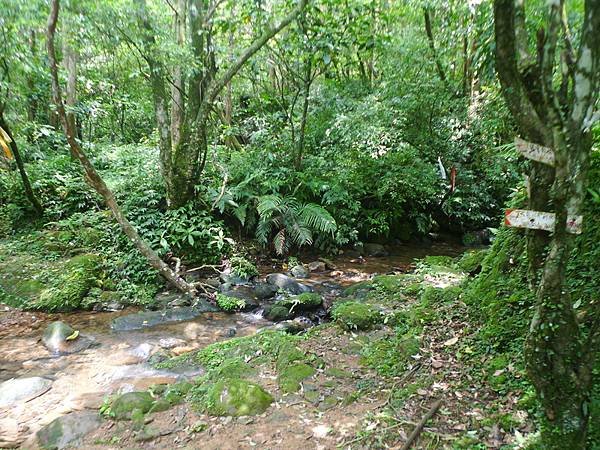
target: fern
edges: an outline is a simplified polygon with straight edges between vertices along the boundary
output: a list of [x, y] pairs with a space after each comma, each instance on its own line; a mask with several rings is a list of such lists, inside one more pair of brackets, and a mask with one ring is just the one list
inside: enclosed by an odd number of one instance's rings
[[314, 203], [301, 203], [293, 196], [283, 197], [276, 194], [261, 196], [258, 200], [257, 210], [259, 217], [256, 233], [257, 240], [263, 245], [267, 245], [272, 237], [271, 242], [276, 253], [281, 255], [285, 253], [293, 246], [300, 247], [306, 245], [311, 245], [314, 241], [314, 234], [334, 233], [337, 227], [335, 221], [326, 209]]

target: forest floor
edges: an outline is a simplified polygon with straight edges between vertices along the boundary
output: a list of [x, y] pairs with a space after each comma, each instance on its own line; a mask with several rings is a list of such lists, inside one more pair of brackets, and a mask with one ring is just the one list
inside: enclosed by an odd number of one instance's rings
[[[467, 276], [453, 264], [443, 265], [434, 259], [428, 264], [418, 264], [415, 272], [378, 276], [349, 287], [342, 296], [352, 301], [373, 306], [384, 313], [385, 321], [367, 330], [347, 330], [334, 321], [322, 324], [290, 339], [316, 370], [300, 380], [298, 391], [282, 389], [277, 358], [267, 358], [256, 329], [265, 326], [263, 322], [250, 322], [239, 315], [210, 314], [188, 324], [183, 323], [137, 335], [99, 335], [97, 349], [62, 358], [70, 361], [59, 368], [36, 366], [29, 361], [48, 361], [47, 357], [36, 353], [37, 359], [30, 355], [38, 346], [43, 325], [52, 320], [67, 320], [83, 332], [98, 333], [114, 315], [93, 312], [64, 315], [23, 312], [8, 307], [0, 313], [0, 375], [30, 376], [42, 368], [57, 372], [46, 376], [64, 381], [62, 385], [56, 381], [50, 392], [28, 403], [31, 410], [48, 410], [47, 417], [38, 424], [31, 421], [31, 432], [51, 421], [54, 416], [95, 413], [107, 402], [97, 395], [83, 402], [71, 402], [66, 410], [65, 402], [48, 403], [61, 389], [90, 382], [80, 373], [108, 372], [113, 364], [139, 365], [140, 360], [115, 362], [125, 349], [176, 336], [186, 341], [172, 357], [194, 363], [197, 353], [213, 341], [215, 354], [225, 351], [228, 340], [223, 338], [223, 330], [234, 325], [239, 330], [235, 341], [246, 352], [241, 356], [252, 368], [243, 378], [261, 386], [274, 397], [274, 402], [261, 414], [237, 417], [207, 415], [202, 403], [191, 397], [167, 410], [144, 415], [143, 422], [103, 420], [75, 446], [88, 449], [251, 449], [325, 449], [400, 448], [430, 409], [440, 400], [441, 405], [427, 422], [412, 448], [486, 449], [520, 448], [534, 431], [532, 416], [518, 404], [524, 391], [503, 382], [508, 375], [513, 379], [521, 377], [520, 372], [509, 364], [488, 364], [473, 338], [478, 326], [469, 321], [469, 310], [461, 300], [460, 286]], [[393, 261], [382, 259], [376, 261], [378, 271], [393, 270]], [[32, 449], [39, 445], [33, 433], [20, 447]], [[0, 408], [0, 422], [12, 413]], [[190, 325], [203, 326], [190, 337]], [[342, 271], [351, 278], [359, 272]], [[208, 382], [205, 376], [198, 383]], [[147, 386], [154, 378], [145, 380]]]

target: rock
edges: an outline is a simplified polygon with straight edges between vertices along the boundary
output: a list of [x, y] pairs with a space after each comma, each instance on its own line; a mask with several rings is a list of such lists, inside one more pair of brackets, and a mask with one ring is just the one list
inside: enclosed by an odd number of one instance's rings
[[389, 255], [385, 248], [382, 244], [374, 243], [365, 243], [363, 246], [363, 251], [365, 255], [375, 257], [381, 257]]
[[76, 442], [87, 434], [99, 427], [102, 421], [97, 412], [78, 412], [59, 417], [39, 430], [36, 435], [40, 447], [44, 449], [57, 450], [73, 446]]
[[280, 300], [275, 303], [276, 305], [281, 306], [287, 307], [291, 311], [302, 311], [307, 310], [314, 309], [318, 307], [322, 304], [322, 297], [318, 294], [311, 292], [308, 292], [285, 298]]
[[314, 326], [314, 323], [309, 319], [305, 317], [298, 317], [292, 320], [286, 320], [278, 323], [274, 328], [288, 333], [294, 334], [302, 332]]
[[308, 286], [299, 283], [295, 280], [290, 277], [280, 273], [274, 273], [268, 275], [266, 279], [268, 283], [282, 290], [286, 290], [292, 294], [300, 294], [306, 292], [310, 292], [312, 289]]
[[274, 297], [277, 293], [278, 289], [276, 286], [266, 283], [258, 283], [253, 287], [254, 295], [257, 300], [263, 300], [268, 299]]
[[327, 267], [326, 266], [325, 262], [319, 261], [314, 261], [308, 264], [308, 270], [311, 272], [321, 272], [325, 271]]
[[161, 338], [158, 343], [159, 347], [160, 347], [164, 349], [170, 349], [175, 347], [182, 346], [186, 344], [186, 341], [182, 339], [171, 337], [167, 337], [169, 338]]
[[373, 306], [368, 304], [350, 301], [351, 302], [346, 302], [335, 304], [332, 310], [332, 316], [337, 323], [343, 328], [347, 330], [366, 330], [370, 329], [375, 325], [383, 321], [383, 317], [380, 311]]
[[228, 297], [232, 297], [238, 299], [244, 300], [245, 304], [242, 309], [247, 310], [252, 309], [260, 305], [257, 298], [256, 298], [254, 290], [252, 286], [242, 285], [232, 287], [230, 290], [222, 292], [222, 294]]
[[462, 241], [465, 246], [476, 246], [487, 245], [491, 243], [492, 234], [489, 229], [482, 229], [484, 230], [470, 231], [463, 234]]
[[325, 266], [327, 270], [336, 270], [337, 268], [333, 261], [327, 258], [321, 257], [320, 256], [319, 261], [325, 263]]
[[137, 392], [131, 392], [123, 394], [114, 400], [110, 407], [111, 415], [117, 420], [126, 420], [131, 418], [132, 413], [136, 410], [146, 413], [150, 411], [154, 403], [154, 400], [150, 393], [143, 391], [139, 391]]
[[10, 379], [0, 384], [0, 407], [7, 407], [19, 403], [23, 403], [35, 398], [47, 392], [52, 387], [52, 381], [48, 379], [40, 377], [31, 377], [27, 378], [22, 378]]
[[[191, 295], [187, 294], [182, 294], [178, 292], [174, 293], [169, 291], [157, 294], [154, 299], [156, 304], [171, 307], [183, 307], [193, 305], [194, 299]], [[160, 308], [160, 306], [157, 307]]]
[[89, 338], [79, 335], [79, 333], [67, 324], [60, 321], [56, 321], [49, 324], [46, 328], [43, 335], [42, 340], [43, 343], [50, 352], [56, 354], [68, 354], [77, 352], [88, 348], [92, 345], [93, 341]]
[[145, 328], [167, 323], [191, 320], [207, 312], [215, 312], [220, 310], [215, 306], [201, 298], [195, 306], [176, 308], [171, 310], [157, 311], [148, 311], [131, 314], [119, 317], [113, 320], [111, 324], [111, 328], [116, 331], [127, 331]]
[[300, 264], [291, 268], [290, 273], [296, 278], [308, 278], [309, 276], [309, 272], [305, 266]]
[[274, 322], [279, 322], [288, 319], [292, 317], [288, 307], [276, 304], [268, 305], [265, 307], [263, 316], [267, 319]]
[[260, 414], [267, 410], [267, 409], [275, 399], [260, 386], [254, 383], [245, 380], [237, 379], [228, 379], [219, 381], [210, 387], [208, 394], [209, 399], [207, 410], [209, 414], [219, 416], [244, 416]]
[[220, 272], [220, 280], [225, 284], [229, 284], [235, 286], [248, 284], [250, 281], [250, 277], [241, 277], [234, 273], [228, 272]]

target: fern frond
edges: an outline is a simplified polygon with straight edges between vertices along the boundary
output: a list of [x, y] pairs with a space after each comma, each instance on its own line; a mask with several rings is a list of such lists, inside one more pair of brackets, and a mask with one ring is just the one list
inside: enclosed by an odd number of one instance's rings
[[286, 237], [286, 231], [285, 229], [281, 229], [277, 234], [274, 239], [273, 242], [275, 250], [277, 254], [281, 255], [285, 253], [288, 247], [288, 243]]
[[302, 206], [300, 213], [300, 216], [305, 226], [316, 231], [324, 233], [334, 232], [337, 228], [335, 220], [326, 209], [316, 204], [310, 203]]
[[291, 238], [294, 244], [300, 247], [304, 245], [311, 245], [313, 241], [311, 230], [297, 223], [296, 223], [288, 229]]
[[282, 204], [282, 198], [276, 194], [266, 195], [259, 198], [257, 207], [257, 211], [261, 217], [266, 216], [271, 214], [275, 211], [280, 211], [280, 207]]

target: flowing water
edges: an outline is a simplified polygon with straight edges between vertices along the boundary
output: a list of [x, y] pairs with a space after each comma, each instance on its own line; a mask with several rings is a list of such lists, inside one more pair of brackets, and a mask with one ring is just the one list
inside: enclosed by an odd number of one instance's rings
[[[192, 320], [166, 324], [130, 331], [112, 331], [110, 322], [117, 317], [137, 312], [131, 309], [115, 312], [79, 312], [67, 314], [48, 314], [3, 310], [0, 305], [0, 382], [14, 378], [42, 377], [52, 381], [51, 388], [34, 398], [5, 407], [0, 406], [0, 447], [21, 441], [55, 418], [73, 411], [99, 407], [105, 396], [111, 393], [146, 389], [153, 384], [170, 382], [199, 375], [199, 372], [175, 372], [153, 369], [147, 360], [154, 355], [167, 352], [179, 354], [234, 336], [242, 336], [254, 333], [259, 329], [272, 324], [261, 317], [259, 313], [204, 313]], [[458, 255], [463, 249], [459, 246], [447, 244], [435, 244], [429, 247], [404, 245], [391, 249], [389, 256], [382, 257], [362, 258], [342, 254], [333, 260], [336, 270], [312, 275], [303, 281], [322, 292], [367, 279], [374, 273], [403, 272], [411, 271], [414, 259], [430, 255]], [[56, 320], [62, 320], [93, 341], [93, 345], [81, 352], [60, 356], [52, 355], [40, 341], [45, 325]], [[282, 269], [276, 265], [262, 265], [262, 275]]]

